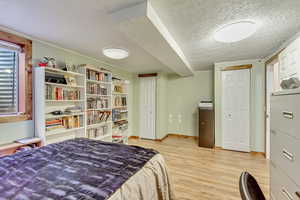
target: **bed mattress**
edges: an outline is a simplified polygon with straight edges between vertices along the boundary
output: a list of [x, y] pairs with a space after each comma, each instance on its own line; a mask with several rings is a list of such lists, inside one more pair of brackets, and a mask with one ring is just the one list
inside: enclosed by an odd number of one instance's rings
[[164, 200], [174, 199], [170, 185], [168, 174], [162, 156], [154, 150], [142, 148], [142, 147], [110, 143], [81, 138], [77, 138], [31, 150], [0, 158], [0, 199], [18, 199], [22, 200], [49, 199], [58, 199], [73, 200], [77, 199], [98, 200], [132, 200], [136, 199], [155, 200], [155, 199]]

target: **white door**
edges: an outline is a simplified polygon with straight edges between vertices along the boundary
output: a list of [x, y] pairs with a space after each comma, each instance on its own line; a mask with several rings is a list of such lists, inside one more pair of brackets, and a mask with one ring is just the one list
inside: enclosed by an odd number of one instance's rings
[[146, 139], [156, 139], [156, 127], [155, 123], [156, 119], [156, 111], [155, 113], [156, 107], [156, 77], [146, 77], [144, 78], [140, 78], [140, 130], [140, 137]]
[[243, 70], [223, 71], [222, 74], [222, 124], [223, 146], [224, 149], [249, 152], [250, 150], [250, 69], [245, 69]]

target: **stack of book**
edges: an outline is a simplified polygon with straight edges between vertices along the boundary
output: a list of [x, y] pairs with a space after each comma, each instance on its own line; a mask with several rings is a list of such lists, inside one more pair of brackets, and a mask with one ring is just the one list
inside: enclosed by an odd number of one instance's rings
[[51, 131], [59, 129], [65, 129], [80, 128], [83, 123], [83, 121], [82, 116], [67, 116], [69, 117], [65, 117], [50, 119], [46, 120], [46, 131]]
[[80, 100], [81, 97], [80, 90], [71, 88], [65, 88], [57, 87], [49, 85], [46, 85], [46, 100]]
[[57, 119], [46, 120], [46, 131], [52, 131], [58, 129], [64, 128], [63, 124], [63, 120], [60, 118], [55, 118]]
[[109, 98], [105, 97], [102, 97], [98, 98], [88, 98], [87, 101], [87, 109], [105, 109], [109, 107]]
[[86, 76], [88, 80], [93, 80], [100, 81], [109, 82], [110, 80], [110, 78], [109, 73], [100, 72], [89, 69], [87, 69], [86, 72]]
[[108, 121], [110, 116], [111, 116], [111, 111], [87, 111], [87, 124], [90, 125], [97, 124]]

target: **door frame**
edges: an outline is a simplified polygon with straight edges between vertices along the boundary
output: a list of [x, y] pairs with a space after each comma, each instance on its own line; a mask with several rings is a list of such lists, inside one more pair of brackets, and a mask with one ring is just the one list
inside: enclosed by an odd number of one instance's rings
[[[223, 101], [223, 95], [224, 93], [223, 88], [222, 73], [226, 71], [246, 70], [248, 70], [249, 74], [249, 118], [248, 116], [249, 122], [249, 152], [251, 152], [251, 97], [251, 72], [252, 64], [246, 64], [248, 65], [231, 66], [223, 68], [223, 70], [221, 70], [221, 82], [222, 84], [221, 89], [222, 93], [221, 98], [221, 125], [222, 123], [221, 127], [223, 127], [223, 106], [224, 108]], [[222, 129], [222, 147], [224, 150], [224, 145], [223, 143], [224, 139], [224, 135], [223, 128]], [[239, 150], [233, 150], [236, 151], [241, 151]], [[247, 150], [246, 152], [248, 152]]]
[[265, 138], [264, 145], [264, 157], [267, 158], [267, 139], [268, 141], [267, 134], [267, 116], [268, 118], [267, 109], [267, 80], [268, 82], [267, 78], [268, 68], [269, 66], [273, 66], [274, 63], [279, 60], [279, 54], [285, 49], [283, 49], [281, 50], [270, 58], [265, 62], [265, 69], [264, 73], [265, 73], [264, 77], [265, 81], [264, 87], [264, 140]]

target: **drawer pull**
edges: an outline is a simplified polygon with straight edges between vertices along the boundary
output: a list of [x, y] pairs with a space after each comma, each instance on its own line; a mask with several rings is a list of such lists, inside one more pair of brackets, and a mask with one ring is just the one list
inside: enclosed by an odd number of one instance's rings
[[296, 196], [300, 198], [300, 192], [295, 192]]
[[286, 199], [293, 200], [293, 198], [291, 194], [284, 188], [282, 188], [282, 193], [288, 198]]
[[291, 161], [294, 161], [294, 157], [293, 154], [289, 153], [287, 150], [283, 149], [282, 153], [284, 154], [282, 155]]
[[294, 117], [293, 113], [291, 112], [283, 111], [282, 113], [283, 117], [289, 119], [293, 119]]

